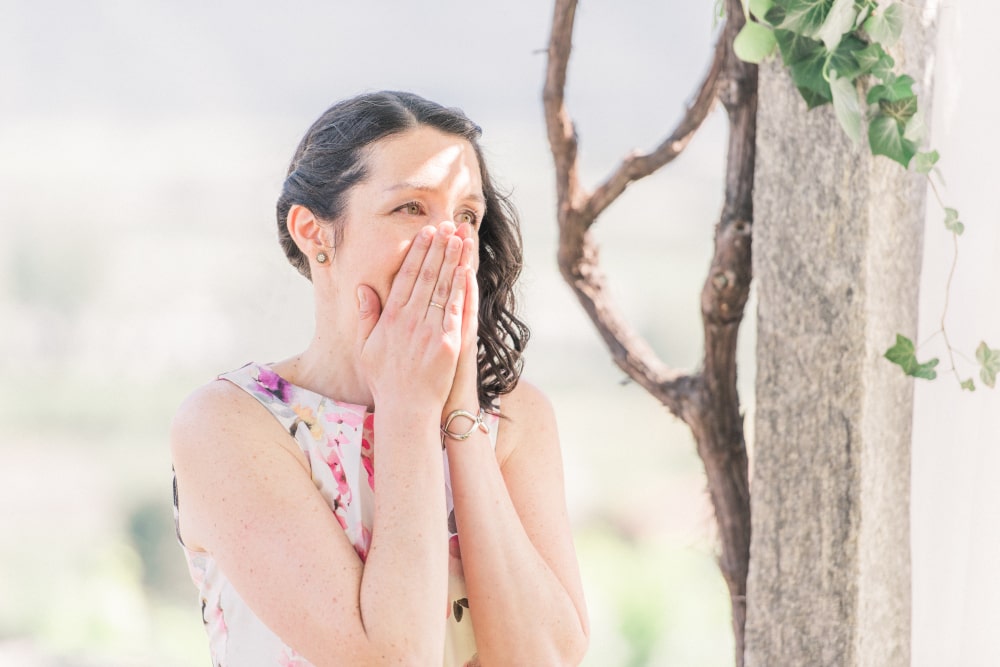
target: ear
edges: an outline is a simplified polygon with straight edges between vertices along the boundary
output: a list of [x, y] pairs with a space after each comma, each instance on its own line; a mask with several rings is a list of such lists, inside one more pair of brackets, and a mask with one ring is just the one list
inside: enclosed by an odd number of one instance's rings
[[323, 225], [309, 209], [299, 204], [293, 204], [288, 213], [286, 221], [288, 232], [301, 252], [308, 258], [311, 264], [317, 254], [322, 251], [329, 252], [331, 244], [327, 244], [327, 237], [330, 233], [329, 229]]

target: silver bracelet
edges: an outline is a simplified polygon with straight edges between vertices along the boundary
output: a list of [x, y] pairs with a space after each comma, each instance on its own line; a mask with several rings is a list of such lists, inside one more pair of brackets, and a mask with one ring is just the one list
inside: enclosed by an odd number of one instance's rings
[[[458, 441], [463, 441], [467, 439], [474, 433], [477, 428], [487, 435], [490, 434], [489, 426], [484, 421], [485, 414], [484, 410], [480, 408], [477, 415], [465, 410], [454, 410], [449, 414], [441, 431], [443, 435]], [[464, 417], [472, 421], [472, 424], [466, 432], [453, 432], [449, 430], [451, 424], [457, 417]]]

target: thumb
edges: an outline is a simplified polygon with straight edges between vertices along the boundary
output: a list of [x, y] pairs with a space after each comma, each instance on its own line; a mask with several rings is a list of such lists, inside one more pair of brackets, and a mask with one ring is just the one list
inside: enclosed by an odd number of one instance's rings
[[381, 306], [377, 293], [370, 287], [366, 285], [359, 285], [357, 289], [357, 295], [359, 307], [358, 328], [358, 339], [363, 343], [368, 339], [378, 320], [381, 312]]

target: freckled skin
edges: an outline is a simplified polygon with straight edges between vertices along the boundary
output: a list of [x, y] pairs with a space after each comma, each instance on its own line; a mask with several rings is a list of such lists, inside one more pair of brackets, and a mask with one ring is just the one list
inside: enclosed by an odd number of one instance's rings
[[245, 392], [227, 383], [212, 383], [194, 392], [178, 413], [170, 436], [182, 510], [180, 529], [188, 548], [208, 550], [256, 615], [286, 643], [318, 666], [384, 664], [442, 664], [445, 626], [440, 606], [447, 588], [449, 557], [460, 555], [469, 595], [450, 611], [473, 617], [479, 659], [485, 664], [575, 664], [583, 657], [589, 629], [565, 505], [557, 432], [551, 406], [538, 390], [523, 381], [501, 400], [502, 420], [495, 452], [487, 435], [478, 431], [461, 443], [445, 437], [455, 505], [454, 526], [461, 538], [448, 539], [440, 427], [449, 411], [477, 407], [476, 345], [478, 320], [477, 226], [484, 213], [481, 175], [474, 149], [465, 139], [421, 126], [376, 142], [367, 153], [367, 178], [348, 192], [340, 240], [327, 262], [316, 262], [318, 253], [331, 251], [332, 227], [297, 205], [288, 214], [288, 231], [310, 262], [316, 301], [316, 334], [304, 352], [272, 366], [279, 377], [322, 395], [373, 408], [377, 456], [373, 530], [366, 561], [362, 562], [310, 478], [308, 461], [280, 425]]

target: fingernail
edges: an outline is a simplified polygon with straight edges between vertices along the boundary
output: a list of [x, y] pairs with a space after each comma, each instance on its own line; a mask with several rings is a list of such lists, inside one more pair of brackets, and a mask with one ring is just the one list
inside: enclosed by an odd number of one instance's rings
[[359, 304], [359, 307], [363, 309], [365, 307], [366, 295], [364, 290], [360, 287], [358, 287], [357, 292], [357, 296]]

